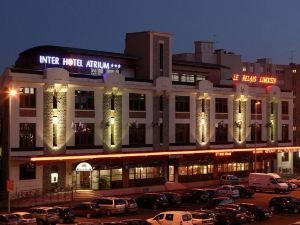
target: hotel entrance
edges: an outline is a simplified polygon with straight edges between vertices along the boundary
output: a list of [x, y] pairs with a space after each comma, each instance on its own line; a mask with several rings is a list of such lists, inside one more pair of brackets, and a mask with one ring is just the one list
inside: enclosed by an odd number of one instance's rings
[[92, 189], [92, 174], [93, 170], [92, 166], [88, 163], [84, 162], [77, 164], [75, 171], [73, 171], [73, 177], [72, 175], [73, 181], [73, 185], [74, 189], [79, 190], [88, 190]]

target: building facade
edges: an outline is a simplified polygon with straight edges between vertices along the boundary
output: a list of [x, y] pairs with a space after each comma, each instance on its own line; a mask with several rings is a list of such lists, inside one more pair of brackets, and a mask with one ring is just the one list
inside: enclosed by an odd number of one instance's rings
[[293, 174], [293, 93], [282, 90], [274, 84], [255, 87], [239, 82], [232, 85], [221, 85], [220, 80], [223, 71], [231, 68], [218, 64], [201, 62], [172, 58], [172, 34], [156, 32], [127, 33], [124, 54], [51, 46], [39, 46], [22, 52], [13, 67], [6, 70], [1, 78], [2, 96], [1, 124], [2, 142], [1, 170], [7, 175], [2, 178], [2, 190], [6, 180], [14, 180], [14, 193], [33, 189], [42, 192], [49, 192], [66, 188], [96, 190], [120, 188], [173, 185], [218, 179], [222, 173], [233, 173], [239, 176], [244, 176], [253, 171]]

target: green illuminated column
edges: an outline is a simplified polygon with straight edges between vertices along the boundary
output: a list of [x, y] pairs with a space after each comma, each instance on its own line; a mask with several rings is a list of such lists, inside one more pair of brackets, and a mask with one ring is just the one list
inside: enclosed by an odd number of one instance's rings
[[52, 144], [53, 136], [53, 96], [54, 86], [45, 86], [44, 93], [44, 97], [43, 124], [43, 130], [44, 150], [44, 154], [48, 155], [49, 154], [53, 154], [53, 142]]
[[278, 142], [278, 132], [277, 134], [278, 126], [278, 105], [277, 101], [268, 99], [270, 100], [267, 101], [267, 121], [266, 125], [267, 133], [267, 142], [269, 146], [277, 146]]

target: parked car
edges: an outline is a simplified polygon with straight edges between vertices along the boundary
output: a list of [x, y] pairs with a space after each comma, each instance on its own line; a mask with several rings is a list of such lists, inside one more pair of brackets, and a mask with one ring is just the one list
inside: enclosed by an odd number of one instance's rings
[[102, 198], [94, 199], [92, 202], [96, 204], [100, 209], [100, 211], [104, 213], [108, 216], [112, 215], [113, 214], [121, 214], [126, 213], [126, 204], [125, 200], [120, 198], [114, 197], [100, 197]]
[[234, 203], [234, 200], [228, 197], [216, 197], [214, 198], [209, 200], [203, 207], [203, 209], [213, 209], [220, 205], [230, 204]]
[[296, 177], [296, 178], [289, 179], [288, 181], [295, 183], [299, 188], [300, 186], [300, 177]]
[[220, 196], [226, 196], [230, 198], [238, 198], [239, 196], [239, 189], [232, 185], [223, 185], [218, 188], [217, 189], [217, 195]]
[[244, 207], [237, 204], [228, 204], [224, 205], [221, 205], [216, 208], [229, 208], [237, 210], [241, 212], [242, 213], [244, 213], [246, 218], [246, 222], [251, 223], [249, 222], [254, 222], [255, 218], [255, 215], [251, 212], [249, 211], [245, 208]]
[[193, 211], [191, 212], [192, 216], [192, 223], [195, 225], [214, 225], [215, 223], [215, 218], [214, 214], [203, 211]]
[[246, 215], [237, 210], [228, 208], [218, 208], [213, 210], [216, 216], [216, 224], [221, 225], [230, 225], [241, 224], [246, 223]]
[[288, 225], [300, 225], [300, 221], [295, 221], [297, 222], [294, 222]]
[[150, 225], [152, 224], [147, 221], [142, 219], [125, 219], [127, 220], [123, 220], [122, 222], [128, 225]]
[[254, 214], [255, 218], [255, 220], [261, 220], [270, 219], [268, 218], [272, 217], [272, 212], [270, 210], [266, 209], [264, 209], [260, 206], [255, 204], [249, 203], [238, 203], [238, 205], [240, 205], [247, 209], [249, 211]]
[[133, 213], [137, 212], [138, 208], [138, 206], [136, 202], [133, 198], [129, 198], [129, 197], [127, 198], [122, 198], [125, 202], [126, 213]]
[[204, 188], [203, 190], [207, 191], [209, 195], [209, 197], [210, 199], [218, 196], [217, 191], [217, 189], [215, 188]]
[[166, 211], [168, 212], [163, 212], [150, 219], [146, 220], [153, 225], [162, 225], [160, 224], [169, 225], [193, 225], [192, 220], [192, 216], [190, 212], [184, 211]]
[[164, 208], [168, 206], [168, 202], [167, 198], [164, 194], [158, 193], [146, 193], [136, 198], [136, 202], [137, 202], [139, 208], [151, 208], [153, 209]]
[[18, 217], [17, 216], [12, 214], [4, 213], [5, 214], [0, 214], [0, 225], [20, 225], [20, 221]]
[[39, 206], [41, 207], [36, 207], [30, 208], [29, 212], [31, 213], [36, 220], [38, 225], [49, 224], [55, 224], [59, 222], [59, 215], [58, 211], [54, 208], [53, 207]]
[[239, 190], [239, 197], [246, 198], [250, 198], [255, 194], [255, 190], [254, 189], [249, 187], [250, 186], [240, 185], [235, 185], [233, 186]]
[[223, 174], [220, 178], [220, 184], [223, 185], [236, 185], [240, 183], [239, 178], [237, 176], [228, 174]]
[[32, 214], [27, 212], [14, 212], [13, 214], [18, 217], [19, 221], [20, 219], [20, 224], [23, 225], [36, 225], [37, 223], [36, 217], [35, 219]]
[[288, 186], [286, 182], [277, 174], [273, 173], [250, 173], [249, 178], [249, 186], [255, 190], [256, 191], [271, 191], [277, 193], [283, 192], [284, 193], [288, 192]]
[[57, 206], [53, 207], [56, 208], [58, 210], [59, 214], [59, 223], [73, 223], [75, 219], [75, 214], [72, 208], [68, 207]]
[[275, 197], [271, 199], [269, 203], [269, 207], [272, 212], [291, 212], [296, 214], [300, 212], [300, 201], [299, 199], [292, 196], [282, 196], [278, 197]]
[[164, 192], [163, 194], [165, 195], [168, 201], [169, 205], [173, 207], [177, 207], [180, 206], [182, 202], [181, 195], [177, 193], [173, 192]]
[[292, 191], [296, 189], [297, 187], [297, 186], [294, 182], [286, 180], [284, 181], [287, 183], [288, 187], [288, 191]]
[[189, 189], [183, 192], [182, 196], [182, 200], [183, 202], [196, 203], [198, 204], [202, 203], [202, 204], [207, 202], [209, 198], [209, 193], [205, 189], [195, 188], [191, 188], [193, 189]]
[[89, 218], [101, 215], [102, 213], [101, 209], [94, 203], [90, 202], [83, 202], [74, 206], [74, 208], [73, 208], [75, 216], [83, 216]]

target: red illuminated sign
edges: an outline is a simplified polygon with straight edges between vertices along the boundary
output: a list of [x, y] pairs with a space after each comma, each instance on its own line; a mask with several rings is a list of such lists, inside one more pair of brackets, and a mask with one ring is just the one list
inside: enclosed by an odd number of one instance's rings
[[255, 84], [253, 83], [262, 84], [276, 84], [277, 80], [277, 78], [269, 76], [259, 75], [260, 76], [256, 75], [240, 74], [233, 74], [232, 79], [233, 81], [237, 81], [241, 82], [250, 83]]

